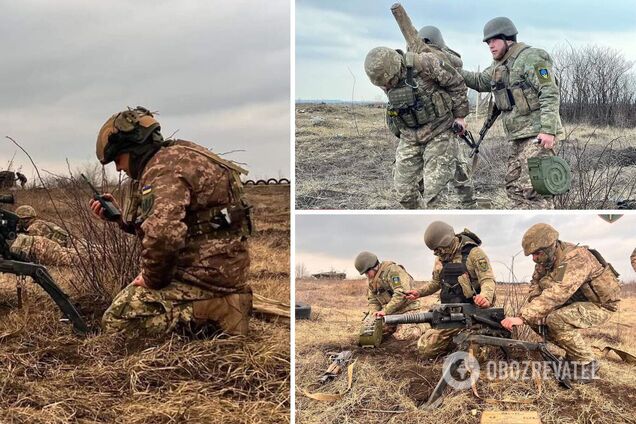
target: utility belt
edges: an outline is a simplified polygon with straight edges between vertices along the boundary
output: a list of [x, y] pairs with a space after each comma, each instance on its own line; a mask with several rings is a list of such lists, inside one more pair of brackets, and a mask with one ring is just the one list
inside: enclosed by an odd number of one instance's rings
[[495, 103], [501, 111], [511, 111], [516, 105], [518, 115], [526, 115], [532, 112], [540, 109], [540, 102], [535, 88], [528, 81], [520, 81], [509, 87], [502, 81], [492, 81], [491, 88]]
[[418, 94], [417, 89], [408, 85], [389, 90], [387, 94], [389, 101], [387, 112], [390, 117], [397, 120], [409, 128], [419, 128], [441, 117], [448, 115], [450, 110], [447, 105], [450, 99], [446, 100], [443, 93], [439, 91], [434, 92], [431, 96], [423, 96]]
[[252, 232], [253, 228], [251, 212], [251, 206], [243, 201], [221, 207], [217, 207], [194, 212], [186, 217], [185, 222], [188, 227], [187, 237], [196, 240], [207, 240], [237, 236], [249, 236]]

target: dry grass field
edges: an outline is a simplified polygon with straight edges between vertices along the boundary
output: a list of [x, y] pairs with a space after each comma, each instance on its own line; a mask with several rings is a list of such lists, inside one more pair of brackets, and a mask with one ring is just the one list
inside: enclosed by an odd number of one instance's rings
[[[392, 176], [397, 141], [385, 126], [384, 111], [383, 105], [307, 104], [296, 104], [296, 207], [300, 209], [400, 209], [393, 192]], [[566, 138], [557, 150], [570, 164], [573, 174], [572, 191], [556, 200], [559, 209], [615, 209], [617, 201], [636, 198], [636, 130], [566, 125]], [[492, 208], [510, 209], [503, 184], [508, 150], [500, 123], [496, 122], [483, 144], [474, 178], [477, 197], [491, 202]], [[484, 118], [477, 119], [472, 113], [467, 119], [470, 131], [477, 137]], [[443, 208], [452, 209], [459, 206], [447, 203]]]
[[[543, 423], [636, 423], [636, 365], [625, 364], [613, 352], [605, 356], [597, 351], [600, 363], [599, 380], [587, 385], [575, 385], [572, 390], [562, 389], [553, 378], [543, 381], [541, 397], [529, 404], [486, 403], [476, 398], [470, 390], [458, 391], [447, 390], [447, 396], [439, 409], [429, 410], [418, 409], [427, 399], [441, 374], [441, 361], [430, 363], [418, 359], [415, 350], [416, 340], [399, 341], [391, 338], [378, 348], [364, 350], [356, 346], [362, 312], [366, 310], [366, 280], [328, 281], [305, 280], [296, 282], [296, 300], [312, 305], [312, 320], [296, 320], [296, 421], [300, 424], [365, 423], [479, 423], [484, 410], [528, 410], [537, 411]], [[605, 327], [584, 331], [584, 336], [592, 345], [604, 347], [607, 343], [636, 354], [636, 294], [634, 290], [621, 301], [621, 308]], [[328, 365], [327, 353], [353, 349], [356, 360], [352, 388], [342, 399], [330, 403], [309, 399], [302, 394], [301, 389], [334, 393], [346, 389], [346, 375], [340, 375], [333, 381], [321, 387], [315, 384]], [[533, 397], [538, 393], [531, 382], [503, 380], [480, 381], [477, 388], [482, 396], [500, 399], [504, 397], [516, 399]], [[498, 290], [498, 307], [512, 290], [502, 285]], [[427, 307], [435, 302], [432, 296], [425, 299]], [[556, 354], [559, 349], [552, 345]]]
[[[97, 334], [83, 339], [73, 335], [69, 326], [58, 321], [62, 314], [38, 286], [26, 282], [25, 303], [21, 309], [16, 306], [15, 276], [0, 275], [0, 423], [174, 423], [178, 422], [199, 423], [289, 423], [290, 357], [290, 334], [288, 322], [275, 322], [254, 318], [250, 323], [251, 336], [196, 340], [176, 335], [162, 340], [124, 340], [117, 336]], [[256, 232], [250, 240], [251, 260], [250, 280], [255, 293], [289, 303], [289, 186], [247, 186], [247, 196], [254, 209]], [[74, 274], [69, 269], [50, 267], [51, 273], [66, 291], [90, 325], [97, 326], [109, 300], [88, 291], [83, 281], [70, 281]], [[60, 222], [44, 190], [23, 191], [17, 190], [16, 195], [19, 204], [29, 203], [36, 207], [44, 218]], [[74, 216], [59, 203], [58, 208], [73, 233], [78, 229], [73, 224]]]

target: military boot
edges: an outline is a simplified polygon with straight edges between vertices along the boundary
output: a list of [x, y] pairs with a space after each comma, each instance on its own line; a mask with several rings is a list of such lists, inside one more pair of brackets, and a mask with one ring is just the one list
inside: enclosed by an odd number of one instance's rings
[[586, 364], [580, 363], [582, 362], [570, 361], [567, 363], [569, 367], [570, 373], [570, 377], [572, 381], [582, 384], [587, 384], [592, 382], [596, 379], [598, 379], [597, 375], [600, 367], [599, 363], [595, 360], [593, 360]]

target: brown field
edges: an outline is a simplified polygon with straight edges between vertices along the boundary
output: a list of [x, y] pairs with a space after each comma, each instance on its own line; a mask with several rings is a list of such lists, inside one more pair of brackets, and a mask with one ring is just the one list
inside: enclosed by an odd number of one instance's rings
[[[416, 340], [399, 341], [391, 338], [376, 349], [363, 350], [357, 346], [357, 334], [366, 304], [366, 280], [328, 281], [303, 280], [296, 282], [296, 301], [308, 303], [312, 306], [312, 320], [296, 320], [296, 419], [298, 423], [478, 423], [484, 410], [536, 410], [544, 423], [636, 423], [636, 366], [624, 363], [613, 352], [606, 356], [598, 355], [601, 366], [599, 380], [587, 385], [575, 385], [572, 390], [562, 389], [553, 378], [543, 381], [541, 397], [530, 404], [485, 403], [474, 396], [470, 390], [454, 391], [448, 390], [443, 405], [438, 409], [428, 411], [419, 408], [427, 399], [441, 374], [441, 361], [430, 363], [418, 359], [415, 350]], [[636, 292], [627, 289], [620, 309], [605, 327], [584, 331], [584, 336], [592, 345], [604, 347], [607, 343], [636, 354]], [[356, 360], [352, 388], [342, 399], [330, 403], [309, 399], [302, 394], [301, 389], [333, 393], [346, 389], [346, 377], [342, 375], [321, 387], [315, 384], [328, 365], [327, 353], [353, 349]], [[500, 380], [489, 381], [479, 380], [478, 385], [480, 395], [500, 399], [504, 396], [515, 399], [534, 397], [537, 392], [531, 383]], [[514, 290], [504, 284], [498, 288], [498, 307], [508, 298], [508, 306], [513, 304], [509, 300], [521, 299], [522, 295], [511, 295]], [[426, 307], [434, 302], [433, 295], [426, 299]], [[552, 345], [556, 354], [560, 350]]]
[[[301, 209], [401, 209], [400, 205], [396, 202], [392, 186], [392, 173], [397, 142], [384, 124], [384, 105], [298, 104], [296, 108], [296, 208]], [[565, 125], [567, 136], [557, 150], [570, 164], [573, 174], [572, 190], [557, 200], [558, 209], [615, 209], [617, 201], [636, 198], [636, 130]], [[483, 143], [474, 179], [477, 198], [489, 200], [494, 209], [510, 209], [503, 184], [508, 150], [500, 123], [496, 122]], [[470, 131], [477, 137], [484, 117], [477, 118], [472, 113], [467, 119]], [[453, 204], [445, 204], [444, 209], [458, 208]]]
[[[0, 423], [94, 423], [174, 423], [178, 422], [277, 423], [290, 422], [290, 331], [288, 322], [273, 322], [255, 318], [250, 322], [250, 336], [195, 340], [177, 335], [161, 340], [124, 340], [120, 337], [100, 334], [81, 339], [73, 335], [68, 325], [59, 322], [61, 313], [39, 287], [27, 281], [24, 307], [16, 308], [15, 276], [0, 275]], [[290, 296], [289, 273], [289, 185], [246, 187], [247, 196], [254, 209], [256, 232], [250, 240], [251, 258], [250, 280], [255, 293], [287, 302]], [[97, 326], [109, 302], [85, 290], [71, 288], [86, 286], [81, 282], [69, 280], [73, 274], [67, 269], [50, 267], [51, 273], [70, 296], [90, 325]], [[36, 207], [44, 218], [60, 222], [44, 190], [23, 191], [18, 190], [15, 195], [20, 204], [29, 203]], [[73, 215], [58, 203], [58, 208], [69, 225], [73, 223]]]

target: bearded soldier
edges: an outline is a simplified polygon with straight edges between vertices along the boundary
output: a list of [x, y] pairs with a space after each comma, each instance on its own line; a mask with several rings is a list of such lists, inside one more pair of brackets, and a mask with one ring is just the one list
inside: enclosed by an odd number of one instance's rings
[[[408, 209], [441, 207], [443, 195], [450, 183], [454, 192], [451, 196], [454, 204], [462, 208], [474, 208], [473, 187], [468, 171], [466, 160], [461, 150], [460, 141], [451, 128], [455, 121], [462, 129], [466, 126], [464, 118], [468, 113], [467, 89], [461, 77], [449, 62], [442, 59], [435, 53], [405, 53], [385, 47], [376, 47], [367, 54], [365, 61], [365, 71], [373, 84], [383, 89], [389, 98], [388, 115], [390, 126], [399, 140], [396, 155], [394, 182], [400, 204]], [[423, 181], [423, 192], [420, 193], [419, 181]]]
[[[428, 226], [423, 237], [427, 247], [433, 251], [436, 257], [432, 277], [432, 281], [427, 283], [420, 289], [407, 292], [407, 298], [414, 299], [433, 294], [440, 291], [440, 303], [473, 303], [481, 308], [491, 307], [495, 301], [495, 278], [488, 257], [480, 247], [482, 242], [478, 236], [466, 229], [458, 235], [448, 223], [436, 221]], [[453, 349], [452, 338], [462, 329], [429, 329], [418, 341], [418, 352], [425, 358], [434, 358]]]
[[573, 371], [573, 377], [587, 383], [593, 378], [598, 366], [588, 343], [584, 341], [578, 330], [598, 326], [606, 322], [618, 308], [620, 289], [616, 271], [596, 250], [566, 242], [560, 241], [558, 232], [548, 224], [539, 223], [534, 225], [527, 230], [522, 239], [522, 247], [526, 256], [531, 255], [536, 264], [530, 287], [528, 302], [521, 310], [519, 317], [508, 317], [501, 322], [504, 327], [510, 330], [517, 325], [527, 324], [540, 334], [540, 324], [545, 324], [547, 338], [566, 351], [565, 359], [579, 368], [579, 372]]
[[15, 212], [20, 219], [19, 225], [20, 227], [20, 231], [32, 236], [41, 236], [49, 239], [57, 243], [63, 247], [69, 247], [69, 234], [56, 224], [37, 218], [37, 212], [31, 205], [22, 205], [17, 208]]
[[[132, 179], [128, 199], [118, 225], [125, 231], [136, 234], [141, 240], [142, 249], [139, 275], [117, 295], [103, 317], [102, 323], [106, 331], [122, 331], [129, 334], [141, 333], [151, 335], [165, 334], [176, 329], [195, 330], [213, 327], [229, 334], [247, 334], [252, 300], [251, 290], [246, 280], [249, 266], [247, 237], [251, 230], [249, 208], [243, 200], [240, 174], [247, 172], [230, 162], [222, 159], [203, 147], [188, 141], [163, 139], [159, 124], [147, 109], [138, 107], [114, 114], [102, 127], [97, 138], [97, 157], [103, 165], [115, 161], [117, 170], [126, 172]], [[93, 199], [89, 204], [94, 213], [105, 219], [104, 209]], [[105, 196], [114, 203], [112, 195]]]
[[[366, 251], [358, 254], [355, 260], [355, 267], [361, 275], [366, 275], [368, 282], [367, 298], [368, 302], [368, 313], [378, 317], [394, 314], [399, 314], [419, 309], [420, 305], [418, 301], [407, 299], [404, 293], [411, 289], [413, 280], [404, 267], [388, 260], [381, 262], [375, 254]], [[397, 330], [397, 326], [388, 326], [384, 325], [384, 335], [392, 334]]]
[[506, 191], [515, 208], [524, 209], [553, 209], [554, 205], [552, 199], [545, 198], [533, 189], [527, 164], [527, 158], [546, 156], [553, 156], [557, 137], [563, 132], [559, 113], [560, 97], [552, 67], [552, 58], [543, 50], [517, 42], [517, 29], [510, 19], [503, 17], [497, 17], [485, 24], [483, 41], [487, 43], [494, 60], [493, 64], [480, 73], [459, 70], [468, 87], [480, 92], [492, 92], [496, 106], [502, 114], [503, 126], [507, 139], [511, 143], [505, 179]]

